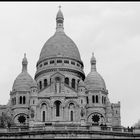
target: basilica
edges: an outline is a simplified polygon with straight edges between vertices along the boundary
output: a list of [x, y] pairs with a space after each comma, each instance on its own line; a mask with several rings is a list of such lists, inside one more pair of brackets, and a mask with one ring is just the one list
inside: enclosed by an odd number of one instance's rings
[[89, 61], [91, 68], [90, 73], [86, 76], [83, 70], [84, 69], [84, 65], [81, 59], [80, 54], [78, 48], [71, 38], [64, 33], [64, 17], [62, 12], [60, 7], [56, 16], [56, 30], [53, 36], [50, 37], [44, 44], [41, 50], [39, 58], [36, 64], [36, 73], [33, 79], [28, 72], [27, 67], [29, 63], [25, 53], [22, 62], [22, 69], [20, 74], [16, 77], [14, 81], [13, 86], [10, 92], [10, 98], [8, 104], [0, 106], [0, 114], [5, 113], [11, 117], [15, 124], [19, 126], [28, 125], [29, 127], [33, 127], [39, 125], [44, 125], [50, 127], [56, 125], [62, 125], [66, 126], [70, 125], [81, 126], [100, 126], [105, 125], [109, 127], [117, 127], [121, 126], [120, 109], [120, 102], [116, 103], [110, 103], [108, 96], [109, 93], [107, 89], [105, 82], [103, 78], [98, 72], [96, 66], [96, 59], [93, 52]]

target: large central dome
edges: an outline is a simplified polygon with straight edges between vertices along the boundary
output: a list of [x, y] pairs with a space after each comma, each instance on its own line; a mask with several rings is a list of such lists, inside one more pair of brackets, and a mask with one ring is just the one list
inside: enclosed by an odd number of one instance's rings
[[63, 25], [64, 19], [63, 14], [60, 9], [59, 10], [56, 16], [56, 30], [53, 36], [50, 37], [45, 43], [42, 49], [40, 54], [39, 59], [36, 66], [37, 68], [36, 74], [35, 75], [35, 79], [44, 73], [48, 73], [47, 72], [59, 70], [60, 71], [66, 71], [73, 72], [76, 74], [77, 74], [82, 77], [83, 80], [85, 77], [85, 73], [84, 75], [83, 68], [84, 66], [82, 61], [80, 55], [78, 48], [72, 39], [65, 34]]
[[76, 45], [64, 32], [56, 32], [52, 37], [48, 39], [48, 40], [44, 45], [41, 51], [39, 60], [41, 61], [47, 58], [54, 57], [65, 57], [78, 60], [79, 61], [81, 61], [80, 54]]
[[44, 60], [48, 58], [57, 57], [62, 57], [67, 58], [74, 59], [80, 62], [82, 62], [81, 59], [79, 51], [76, 45], [71, 38], [67, 36], [64, 32], [63, 24], [64, 20], [63, 14], [60, 9], [59, 10], [56, 17], [56, 31], [54, 35], [47, 40], [42, 49], [40, 54], [39, 61], [37, 62], [42, 62]]

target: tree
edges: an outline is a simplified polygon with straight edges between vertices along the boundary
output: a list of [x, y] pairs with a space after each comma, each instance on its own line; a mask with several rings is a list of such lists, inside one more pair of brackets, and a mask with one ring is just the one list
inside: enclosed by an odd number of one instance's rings
[[5, 113], [2, 113], [1, 117], [0, 115], [0, 127], [2, 128], [6, 128], [6, 127], [10, 128], [12, 124], [13, 126], [14, 124], [14, 122], [12, 118], [6, 114]]

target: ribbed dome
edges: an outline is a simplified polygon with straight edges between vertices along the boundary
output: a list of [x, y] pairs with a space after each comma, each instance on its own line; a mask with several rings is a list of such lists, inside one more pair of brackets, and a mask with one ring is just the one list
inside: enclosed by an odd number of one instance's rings
[[96, 60], [94, 56], [94, 53], [92, 53], [92, 57], [90, 61], [91, 65], [91, 71], [87, 76], [85, 79], [85, 81], [84, 81], [86, 85], [86, 88], [89, 90], [102, 89], [106, 89], [105, 83], [103, 78], [102, 77], [96, 70]]
[[106, 89], [105, 83], [103, 78], [102, 77], [98, 72], [94, 71], [93, 71], [89, 73], [85, 79], [85, 81], [84, 81], [86, 85], [86, 88], [89, 90], [102, 89]]
[[24, 54], [24, 57], [22, 61], [22, 71], [17, 77], [15, 80], [13, 85], [12, 90], [21, 91], [25, 91], [30, 90], [31, 87], [37, 87], [37, 84], [35, 80], [28, 74], [27, 70], [27, 66], [28, 62], [26, 56], [26, 54]]
[[[65, 34], [63, 25], [64, 19], [63, 14], [60, 9], [59, 8], [59, 10], [56, 16], [56, 31], [54, 35], [47, 40], [42, 49], [40, 55], [39, 62], [47, 58], [56, 57], [60, 57], [58, 56], [68, 58], [75, 59], [81, 62], [81, 59], [79, 51], [76, 45], [72, 40], [72, 39]], [[60, 8], [60, 6], [58, 7]]]
[[52, 37], [48, 39], [48, 40], [44, 45], [41, 51], [39, 61], [42, 61], [44, 59], [54, 57], [65, 57], [75, 59], [79, 61], [81, 61], [81, 59], [79, 51], [75, 43], [63, 32], [56, 32]]
[[31, 87], [37, 87], [37, 84], [35, 80], [33, 80], [33, 79], [27, 72], [23, 72], [19, 74], [15, 80], [13, 85], [12, 90], [21, 91], [26, 91], [30, 90]]

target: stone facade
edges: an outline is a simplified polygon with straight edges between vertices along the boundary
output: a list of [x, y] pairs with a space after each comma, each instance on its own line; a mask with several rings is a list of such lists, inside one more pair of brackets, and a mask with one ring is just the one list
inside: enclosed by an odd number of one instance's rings
[[7, 106], [0, 106], [0, 113], [4, 112], [9, 114], [17, 125], [22, 125], [27, 124], [32, 127], [39, 125], [46, 125], [51, 126], [59, 124], [65, 125], [69, 125], [74, 124], [77, 126], [100, 126], [105, 125], [109, 127], [121, 127], [120, 108], [120, 102], [115, 104], [110, 102], [108, 96], [108, 91], [106, 88], [105, 83], [101, 75], [97, 72], [96, 67], [96, 60], [93, 53], [90, 63], [91, 63], [91, 71], [86, 77], [83, 70], [84, 65], [81, 59], [80, 54], [76, 45], [69, 37], [65, 34], [63, 24], [64, 19], [63, 14], [59, 8], [56, 18], [56, 31], [54, 35], [45, 43], [41, 51], [39, 59], [36, 66], [37, 69], [34, 80], [28, 73], [27, 68], [28, 62], [25, 54], [22, 63], [22, 71], [17, 77], [14, 82], [12, 90], [10, 93], [10, 100]]

